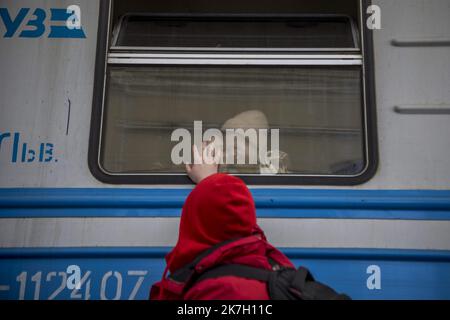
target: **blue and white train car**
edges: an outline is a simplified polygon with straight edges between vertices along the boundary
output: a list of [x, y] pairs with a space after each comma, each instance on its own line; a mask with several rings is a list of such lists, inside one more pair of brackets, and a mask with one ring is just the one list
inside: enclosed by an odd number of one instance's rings
[[[110, 0], [0, 0], [0, 299], [147, 299], [151, 284], [162, 277], [165, 255], [176, 242], [181, 206], [193, 186], [172, 156], [178, 140], [172, 138], [175, 129], [192, 132], [195, 121], [202, 121], [203, 128], [225, 132], [230, 126], [278, 130], [281, 166], [274, 172], [263, 171], [259, 165], [226, 166], [222, 169], [242, 177], [250, 186], [255, 200], [260, 224], [271, 241], [299, 265], [307, 266], [317, 278], [355, 299], [450, 299], [450, 0], [280, 0], [276, 1], [208, 0], [121, 1]], [[81, 288], [70, 286], [78, 269], [81, 273]]]

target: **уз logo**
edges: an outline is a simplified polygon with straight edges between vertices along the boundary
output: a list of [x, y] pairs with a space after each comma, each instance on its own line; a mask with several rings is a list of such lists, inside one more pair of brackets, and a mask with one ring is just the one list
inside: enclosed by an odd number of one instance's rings
[[[82, 28], [81, 21], [81, 8], [77, 5], [72, 5], [67, 8], [50, 8], [49, 12], [41, 8], [37, 8], [33, 11], [29, 8], [21, 8], [16, 14], [12, 13], [6, 8], [0, 8], [0, 17], [7, 31], [3, 35], [4, 38], [11, 38], [16, 36], [20, 38], [38, 38], [43, 36], [46, 32], [47, 28], [49, 28], [48, 38], [87, 38]], [[47, 27], [46, 22], [48, 17], [51, 24]]]

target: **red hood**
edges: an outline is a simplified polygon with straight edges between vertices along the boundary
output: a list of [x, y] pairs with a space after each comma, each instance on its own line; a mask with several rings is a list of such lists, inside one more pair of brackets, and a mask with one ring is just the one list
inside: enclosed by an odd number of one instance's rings
[[175, 247], [166, 257], [168, 269], [173, 272], [187, 264], [203, 251], [214, 245], [230, 239], [246, 237], [256, 233], [264, 236], [262, 231], [257, 225], [255, 207], [252, 195], [243, 181], [235, 177], [224, 174], [215, 174], [205, 179], [195, 187], [188, 197], [183, 207], [180, 224], [178, 241]]

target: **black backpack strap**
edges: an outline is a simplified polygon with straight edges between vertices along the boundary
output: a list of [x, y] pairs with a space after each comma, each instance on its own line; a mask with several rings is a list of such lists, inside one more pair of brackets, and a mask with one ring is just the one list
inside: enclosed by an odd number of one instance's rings
[[244, 265], [234, 264], [225, 264], [208, 270], [203, 273], [196, 279], [195, 278], [195, 283], [208, 279], [218, 278], [226, 276], [233, 276], [266, 282], [268, 282], [273, 271], [263, 269]]
[[221, 247], [238, 240], [243, 238], [234, 238], [236, 239], [231, 239], [217, 244], [204, 251], [199, 255], [192, 261], [187, 265], [179, 269], [172, 274], [169, 275], [169, 278], [177, 282], [181, 283], [185, 283], [189, 281], [191, 277], [195, 274], [195, 268], [200, 261]]
[[266, 282], [267, 283], [270, 297], [274, 300], [348, 300], [351, 298], [344, 294], [339, 294], [329, 287], [319, 282], [316, 282], [308, 269], [301, 267], [297, 270], [296, 269], [283, 267], [277, 271], [273, 271], [244, 265], [234, 264], [228, 264], [215, 267], [206, 271], [197, 277], [193, 279], [191, 283], [198, 283], [207, 279], [213, 279], [228, 276], [233, 276]]

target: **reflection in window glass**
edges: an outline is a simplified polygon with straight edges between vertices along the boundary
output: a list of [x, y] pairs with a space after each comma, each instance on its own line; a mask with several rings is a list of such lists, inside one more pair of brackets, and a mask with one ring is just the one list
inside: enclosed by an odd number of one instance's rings
[[[177, 127], [192, 130], [194, 121], [203, 121], [203, 129], [214, 128], [222, 129], [244, 127], [279, 129], [279, 148], [283, 157], [281, 174], [336, 175], [354, 175], [360, 173], [365, 166], [362, 120], [361, 68], [357, 66], [163, 66], [148, 66], [130, 67], [112, 66], [108, 68], [107, 93], [104, 114], [100, 162], [103, 169], [110, 173], [184, 173], [184, 166], [172, 164], [171, 150], [178, 142], [171, 142], [171, 134]], [[260, 166], [245, 165], [241, 166], [222, 166], [221, 171], [245, 174], [261, 173]]]

